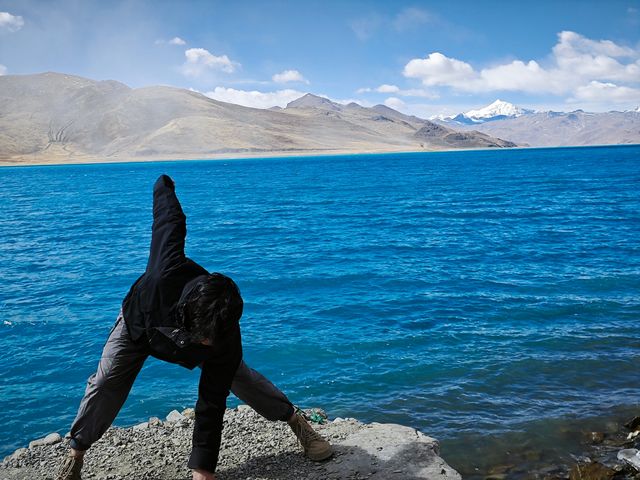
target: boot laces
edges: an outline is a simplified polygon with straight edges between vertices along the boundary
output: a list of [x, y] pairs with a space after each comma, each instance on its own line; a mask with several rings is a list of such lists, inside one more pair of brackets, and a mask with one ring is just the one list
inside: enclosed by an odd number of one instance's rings
[[65, 458], [65, 459], [58, 472], [57, 478], [64, 480], [72, 473], [75, 466], [78, 460], [74, 456], [70, 455]]
[[296, 425], [296, 433], [299, 441], [304, 448], [308, 447], [312, 442], [317, 441], [325, 441], [303, 418], [299, 418]]

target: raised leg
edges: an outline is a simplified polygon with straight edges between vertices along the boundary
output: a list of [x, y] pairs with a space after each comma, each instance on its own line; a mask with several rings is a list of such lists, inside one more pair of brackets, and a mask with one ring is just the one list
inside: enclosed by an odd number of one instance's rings
[[283, 392], [281, 391], [264, 376], [241, 361], [233, 380], [231, 387], [231, 391], [240, 399], [252, 408], [262, 416], [269, 420], [273, 421], [277, 420], [286, 421], [290, 420], [293, 415], [295, 410], [292, 404]]

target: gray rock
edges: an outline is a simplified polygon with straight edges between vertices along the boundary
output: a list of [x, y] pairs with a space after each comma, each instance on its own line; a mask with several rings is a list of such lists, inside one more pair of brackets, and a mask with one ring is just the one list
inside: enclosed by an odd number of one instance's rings
[[167, 415], [166, 420], [169, 423], [174, 423], [181, 422], [186, 420], [186, 417], [176, 410], [173, 410]]
[[40, 447], [40, 446], [51, 445], [58, 443], [63, 440], [59, 433], [51, 433], [43, 438], [32, 441], [29, 444], [29, 448]]
[[618, 452], [617, 457], [619, 460], [623, 461], [628, 464], [635, 468], [636, 470], [640, 471], [640, 452], [636, 449], [625, 449]]
[[330, 478], [348, 478], [355, 476], [377, 479], [396, 479], [408, 480], [445, 478], [450, 479], [461, 479], [460, 475], [438, 456], [439, 446], [436, 440], [414, 429], [400, 425], [372, 423], [347, 437], [334, 445], [337, 455], [336, 460], [328, 463], [325, 469]]
[[28, 449], [26, 448], [18, 448], [10, 457], [11, 459], [16, 460], [20, 459], [22, 456], [28, 452]]
[[142, 422], [132, 427], [132, 428], [134, 431], [138, 431], [146, 429], [149, 427], [149, 422]]
[[148, 424], [151, 426], [157, 426], [162, 424], [162, 421], [157, 417], [150, 417], [148, 421]]
[[183, 410], [182, 415], [188, 419], [190, 420], [194, 420], [195, 418], [195, 410], [192, 408], [187, 408]]
[[640, 428], [640, 416], [636, 416], [628, 421], [623, 425], [628, 429], [634, 431]]

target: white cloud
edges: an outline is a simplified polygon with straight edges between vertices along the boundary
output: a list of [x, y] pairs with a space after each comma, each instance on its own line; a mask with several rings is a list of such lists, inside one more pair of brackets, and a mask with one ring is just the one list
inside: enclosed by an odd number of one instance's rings
[[384, 15], [374, 12], [352, 20], [349, 25], [359, 40], [366, 41], [379, 31], [402, 33], [410, 30], [414, 30], [428, 23], [441, 23], [441, 20], [435, 15], [426, 10], [416, 7], [406, 7], [394, 15]]
[[413, 97], [419, 97], [431, 99], [436, 99], [440, 98], [440, 95], [434, 92], [429, 91], [424, 89], [405, 89], [400, 91], [399, 89], [398, 94], [402, 96]]
[[[564, 31], [559, 34], [559, 42], [552, 48], [558, 70], [590, 80], [640, 81], [640, 52], [627, 47], [620, 46], [609, 40], [597, 41], [591, 40], [574, 32]], [[626, 64], [620, 63], [619, 58], [631, 58], [632, 62]]]
[[612, 83], [605, 83], [593, 81], [586, 85], [578, 87], [574, 93], [573, 97], [568, 100], [571, 102], [585, 101], [595, 103], [605, 102], [620, 103], [625, 103], [640, 104], [640, 89], [629, 87], [616, 85]]
[[401, 109], [406, 106], [405, 102], [400, 99], [396, 97], [389, 97], [384, 101], [384, 105], [385, 105], [396, 110]]
[[598, 41], [589, 39], [575, 32], [569, 31], [563, 31], [558, 34], [559, 43], [552, 48], [557, 57], [572, 56], [577, 53], [598, 54], [606, 55], [614, 57], [621, 57], [634, 56], [634, 50], [628, 47], [620, 46], [609, 40], [600, 40]]
[[5, 75], [6, 75], [7, 69], [7, 67], [1, 64], [0, 65], [0, 76]]
[[383, 18], [377, 14], [373, 14], [356, 19], [350, 22], [350, 26], [358, 39], [362, 41], [368, 40], [383, 23]]
[[173, 38], [169, 40], [159, 39], [154, 42], [157, 45], [162, 45], [166, 44], [179, 46], [183, 46], [187, 44], [187, 42], [183, 39], [179, 37], [173, 37]]
[[355, 98], [351, 98], [339, 99], [331, 97], [323, 94], [319, 96], [327, 98], [333, 102], [343, 105], [347, 105], [351, 103], [355, 103], [361, 106], [366, 107], [370, 107], [374, 105], [372, 103], [365, 100]]
[[394, 28], [400, 32], [412, 29], [424, 24], [434, 21], [435, 17], [427, 11], [416, 7], [408, 7], [399, 12], [395, 17], [392, 23]]
[[514, 91], [532, 94], [552, 94], [574, 100], [579, 99], [604, 102], [611, 101], [633, 100], [640, 85], [640, 50], [618, 44], [609, 40], [593, 40], [574, 32], [564, 31], [558, 34], [558, 40], [548, 60], [543, 63], [533, 60], [526, 61], [518, 60], [487, 67], [477, 70], [469, 63], [434, 52], [423, 58], [412, 59], [405, 65], [403, 73], [406, 77], [419, 79], [423, 85], [433, 87], [448, 87], [462, 92], [483, 93], [494, 91]]
[[472, 80], [476, 75], [471, 65], [465, 62], [452, 58], [447, 57], [439, 52], [430, 53], [425, 59], [412, 59], [404, 66], [403, 75], [410, 78], [417, 78], [421, 80], [423, 84], [428, 86], [449, 85], [455, 86], [463, 84], [465, 81]]
[[563, 80], [560, 75], [552, 75], [533, 60], [527, 63], [517, 60], [508, 64], [500, 65], [482, 70], [477, 78], [473, 81], [459, 86], [460, 89], [467, 90], [496, 90], [519, 91], [533, 93], [541, 92], [560, 93], [566, 88], [566, 84]]
[[400, 96], [411, 97], [419, 97], [428, 98], [432, 99], [439, 98], [439, 95], [433, 92], [430, 92], [424, 89], [400, 89], [397, 85], [383, 84], [375, 88], [371, 88], [367, 87], [359, 89], [355, 92], [359, 94], [375, 92], [380, 93], [394, 93]]
[[285, 107], [286, 104], [304, 95], [305, 93], [291, 89], [287, 89], [270, 92], [250, 91], [221, 87], [216, 87], [213, 91], [205, 92], [204, 95], [213, 99], [225, 102], [251, 107], [264, 109], [276, 106]]
[[376, 88], [377, 93], [378, 92], [383, 93], [396, 93], [401, 89], [395, 85], [383, 84]]
[[367, 93], [371, 92], [386, 93], [396, 93], [400, 91], [399, 86], [387, 84], [383, 84], [375, 88], [371, 88], [367, 87], [358, 89], [355, 93]]
[[13, 15], [7, 12], [0, 12], [0, 29], [6, 29], [10, 32], [14, 32], [20, 30], [24, 25], [24, 21], [22, 17]]
[[219, 70], [228, 73], [233, 73], [240, 65], [236, 62], [232, 62], [227, 55], [217, 56], [213, 55], [207, 50], [203, 48], [192, 48], [185, 51], [186, 60], [182, 67], [182, 73], [187, 76], [192, 77], [198, 77], [207, 71], [212, 70]]
[[282, 72], [272, 76], [272, 80], [277, 83], [298, 82], [309, 84], [309, 82], [299, 71], [295, 70], [286, 70]]

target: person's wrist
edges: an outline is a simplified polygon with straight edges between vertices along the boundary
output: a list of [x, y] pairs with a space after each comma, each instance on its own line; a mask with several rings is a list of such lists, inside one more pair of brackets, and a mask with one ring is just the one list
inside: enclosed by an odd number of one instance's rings
[[193, 470], [192, 479], [195, 480], [216, 480], [215, 473], [200, 469], [195, 469]]

